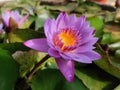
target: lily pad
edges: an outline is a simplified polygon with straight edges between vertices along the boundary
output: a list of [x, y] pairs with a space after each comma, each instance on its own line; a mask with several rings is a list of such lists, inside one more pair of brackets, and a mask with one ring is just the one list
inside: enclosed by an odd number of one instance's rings
[[9, 42], [13, 43], [16, 42], [23, 42], [27, 40], [35, 38], [39, 38], [44, 37], [44, 34], [43, 33], [32, 30], [26, 29], [17, 29], [13, 31], [9, 33], [8, 32], [8, 36]]
[[79, 79], [75, 77], [75, 79], [72, 83], [68, 83], [62, 75], [57, 69], [44, 69], [46, 70], [39, 71], [35, 76], [32, 81], [32, 90], [81, 90], [79, 89], [84, 90], [88, 90], [84, 85]]
[[9, 52], [5, 51], [7, 50], [0, 49], [0, 90], [13, 90], [15, 86], [16, 81], [18, 77], [18, 72], [19, 74], [18, 70], [19, 65], [18, 67], [18, 65], [12, 57]]
[[114, 78], [110, 76], [108, 75], [110, 74], [107, 74], [98, 68], [94, 66], [90, 65], [90, 66], [83, 67], [79, 67], [79, 68], [75, 70], [75, 74], [81, 81], [82, 79], [82, 81], [86, 87], [90, 90], [109, 90], [113, 88], [114, 88], [115, 81], [117, 83], [118, 83], [115, 78]]

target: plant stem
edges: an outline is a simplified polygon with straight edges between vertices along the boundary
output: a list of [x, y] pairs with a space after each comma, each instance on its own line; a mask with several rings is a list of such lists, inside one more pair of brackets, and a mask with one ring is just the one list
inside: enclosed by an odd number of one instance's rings
[[35, 66], [30, 73], [28, 73], [27, 77], [28, 75], [28, 80], [31, 80], [33, 76], [39, 69], [39, 68], [41, 65], [43, 63], [49, 58], [51, 57], [48, 55], [47, 55], [41, 60], [40, 61], [40, 62], [35, 65]]
[[107, 59], [110, 65], [111, 64], [112, 64], [109, 53], [109, 48], [107, 44], [107, 48], [105, 52]]

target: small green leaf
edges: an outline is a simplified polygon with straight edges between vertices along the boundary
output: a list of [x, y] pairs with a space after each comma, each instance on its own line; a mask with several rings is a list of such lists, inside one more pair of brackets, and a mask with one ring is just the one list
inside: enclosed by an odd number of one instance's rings
[[90, 26], [95, 28], [96, 32], [95, 33], [96, 36], [100, 38], [102, 37], [104, 25], [103, 20], [96, 16], [92, 17], [90, 17], [86, 19], [90, 22]]
[[120, 59], [120, 49], [119, 49], [115, 51], [115, 57], [119, 59]]
[[43, 27], [46, 20], [47, 19], [41, 18], [36, 18], [35, 21], [35, 30], [37, 30], [42, 27]]
[[101, 42], [103, 44], [109, 44], [111, 41], [111, 34], [110, 33], [107, 33], [103, 34], [103, 36]]
[[72, 3], [68, 3], [67, 5], [53, 6], [46, 6], [47, 9], [55, 11], [61, 11], [72, 12], [78, 5], [79, 4], [75, 2], [75, 4], [73, 1]]
[[15, 86], [16, 81], [18, 76], [19, 71], [18, 70], [18, 65], [14, 60], [12, 57], [6, 50], [0, 49], [0, 90], [13, 90]]
[[90, 15], [95, 16], [97, 14], [98, 16], [98, 12], [102, 11], [101, 10], [101, 7], [95, 3], [93, 2], [86, 2], [82, 3], [82, 0], [76, 0], [79, 1], [80, 5], [74, 10], [75, 12], [79, 13], [92, 14]]
[[38, 38], [44, 37], [44, 34], [36, 31], [31, 30], [27, 29], [29, 30], [25, 29], [17, 29], [12, 32], [8, 33], [8, 38], [11, 43], [18, 42], [23, 42], [29, 39]]
[[116, 42], [108, 45], [110, 49], [115, 50], [120, 49], [120, 42]]
[[31, 49], [23, 45], [23, 43], [19, 43], [17, 42], [15, 43], [4, 43], [0, 44], [0, 48], [7, 50], [12, 53], [16, 52], [17, 51], [27, 51]]
[[54, 69], [44, 69], [46, 70], [39, 71], [35, 76], [32, 81], [32, 90], [81, 90], [79, 89], [84, 90], [88, 90], [79, 79], [75, 77], [74, 81], [72, 83], [68, 83], [59, 71], [60, 70]]

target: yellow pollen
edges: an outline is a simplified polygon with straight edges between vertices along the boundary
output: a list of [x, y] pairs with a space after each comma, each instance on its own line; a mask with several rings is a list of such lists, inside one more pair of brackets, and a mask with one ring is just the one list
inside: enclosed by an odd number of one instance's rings
[[74, 46], [76, 42], [76, 40], [75, 33], [71, 30], [63, 30], [59, 35], [60, 40], [62, 41], [64, 45], [63, 45], [62, 49], [63, 48], [66, 46]]

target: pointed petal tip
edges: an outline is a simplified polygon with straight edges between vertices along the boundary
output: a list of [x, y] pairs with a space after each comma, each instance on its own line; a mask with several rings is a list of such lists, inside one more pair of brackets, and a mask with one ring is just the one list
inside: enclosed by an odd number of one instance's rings
[[97, 58], [98, 56], [97, 60], [99, 60], [103, 57], [99, 54], [98, 54]]
[[61, 72], [68, 82], [72, 82], [74, 78], [74, 61], [70, 60], [65, 60], [62, 58], [58, 58], [57, 57], [56, 62]]
[[24, 44], [22, 45], [26, 46], [30, 43], [28, 42], [29, 40], [26, 41], [22, 43]]
[[32, 40], [28, 40], [24, 42], [23, 41], [23, 45], [27, 47], [31, 48], [32, 44]]
[[39, 39], [33, 39], [25, 41], [23, 44], [28, 47], [32, 49], [37, 50], [41, 52], [48, 52], [49, 47], [47, 43], [46, 38], [43, 38]]
[[29, 14], [27, 14], [18, 22], [18, 26], [19, 26], [25, 22], [29, 16]]
[[87, 18], [85, 17], [87, 16], [83, 15], [79, 17], [82, 18], [84, 20]]
[[68, 75], [66, 78], [66, 80], [70, 83], [72, 83], [74, 79], [74, 74], [72, 75]]

